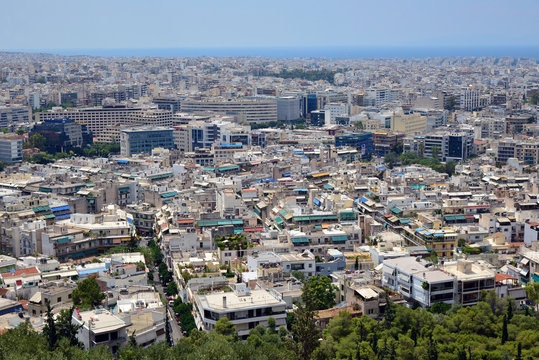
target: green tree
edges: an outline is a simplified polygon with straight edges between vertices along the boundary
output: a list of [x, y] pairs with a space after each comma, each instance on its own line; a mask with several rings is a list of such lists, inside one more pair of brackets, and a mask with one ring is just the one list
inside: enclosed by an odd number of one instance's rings
[[336, 305], [335, 296], [336, 288], [329, 277], [322, 275], [319, 276], [313, 276], [306, 281], [303, 287], [302, 299], [306, 306], [313, 310], [321, 310], [330, 308]]
[[532, 301], [534, 305], [538, 306], [537, 305], [539, 300], [539, 282], [533, 282], [535, 283], [528, 282], [525, 287], [525, 289], [528, 299]]
[[30, 136], [28, 141], [25, 145], [25, 148], [38, 148], [43, 151], [46, 147], [46, 137], [39, 133], [35, 133]]
[[508, 330], [507, 328], [508, 324], [507, 315], [504, 315], [503, 320], [502, 330], [501, 341], [502, 344], [506, 344], [505, 343], [508, 339]]
[[51, 310], [50, 302], [47, 302], [46, 319], [47, 317], [46, 323], [43, 330], [43, 333], [47, 339], [49, 350], [52, 351], [55, 349], [58, 341], [58, 337], [55, 320]]
[[56, 324], [58, 336], [59, 337], [67, 340], [71, 346], [79, 346], [81, 345], [77, 337], [77, 334], [82, 325], [78, 325], [73, 323], [72, 319], [75, 308], [73, 305], [70, 309], [62, 309], [59, 314], [57, 318]]
[[135, 252], [138, 246], [139, 241], [138, 237], [134, 234], [131, 234], [130, 240], [129, 240], [127, 244], [128, 252], [133, 253], [131, 252]]
[[308, 360], [313, 352], [318, 346], [320, 334], [318, 328], [316, 327], [314, 317], [315, 313], [311, 306], [298, 302], [297, 304], [297, 308], [294, 312], [294, 321], [292, 325], [292, 334], [294, 339], [298, 344], [297, 353], [299, 358], [306, 360]]
[[178, 294], [178, 289], [177, 285], [175, 281], [171, 281], [167, 286], [165, 290], [165, 293], [169, 296], [174, 296]]
[[100, 305], [102, 301], [106, 298], [105, 294], [101, 292], [99, 285], [94, 278], [88, 278], [78, 283], [77, 288], [74, 289], [72, 295], [74, 305], [80, 306], [84, 308], [92, 308]]
[[215, 332], [218, 334], [226, 336], [232, 337], [236, 336], [236, 331], [235, 327], [230, 321], [228, 318], [220, 318], [216, 323], [215, 328]]
[[276, 332], [276, 322], [275, 318], [271, 317], [269, 317], [267, 321], [268, 325], [268, 333], [271, 334], [275, 334]]

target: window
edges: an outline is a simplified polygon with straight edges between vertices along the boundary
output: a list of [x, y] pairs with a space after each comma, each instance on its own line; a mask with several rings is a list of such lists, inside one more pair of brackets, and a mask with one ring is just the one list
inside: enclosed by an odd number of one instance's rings
[[57, 298], [57, 303], [58, 303], [62, 302], [62, 298], [60, 297]]

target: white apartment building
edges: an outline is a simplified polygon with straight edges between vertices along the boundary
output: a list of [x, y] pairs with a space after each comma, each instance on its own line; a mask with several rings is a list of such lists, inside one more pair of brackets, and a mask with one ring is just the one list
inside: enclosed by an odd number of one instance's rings
[[83, 345], [86, 350], [101, 345], [109, 347], [113, 354], [117, 352], [118, 348], [127, 343], [127, 333], [126, 329], [128, 324], [107, 310], [99, 309], [95, 309], [97, 310], [80, 312], [77, 310], [73, 313], [72, 322], [77, 325], [81, 325], [76, 337]]
[[198, 327], [208, 331], [214, 330], [216, 322], [222, 318], [228, 318], [235, 327], [239, 337], [245, 340], [249, 334], [249, 331], [259, 325], [268, 326], [267, 322], [270, 317], [275, 318], [277, 328], [286, 325], [286, 302], [279, 298], [275, 292], [264, 289], [257, 289], [251, 290], [245, 287], [245, 284], [235, 284], [235, 288], [233, 292], [218, 292], [202, 295], [197, 293], [194, 295], [195, 313], [195, 320]]
[[445, 263], [441, 268], [443, 271], [452, 275], [457, 279], [457, 303], [467, 306], [477, 304], [481, 299], [481, 292], [493, 290], [495, 289], [495, 271], [487, 266], [485, 263], [475, 262], [464, 260], [458, 260], [457, 262]]
[[0, 162], [3, 162], [9, 164], [17, 163], [22, 161], [22, 139], [20, 136], [13, 134], [0, 134]]
[[181, 112], [211, 112], [229, 115], [234, 115], [239, 122], [244, 122], [248, 123], [255, 122], [264, 122], [277, 121], [277, 99], [235, 99], [213, 98], [215, 99], [193, 100], [186, 100], [181, 102]]
[[440, 270], [425, 267], [415, 257], [401, 257], [397, 258], [384, 260], [382, 272], [382, 285], [400, 293], [407, 299], [417, 301], [422, 307], [429, 307], [438, 302], [452, 304], [456, 304], [456, 300], [457, 282], [456, 278]]
[[332, 103], [330, 104], [326, 104], [324, 108], [325, 114], [325, 124], [326, 126], [333, 125], [337, 123], [336, 119], [339, 117], [347, 116], [348, 114], [348, 106], [345, 104], [338, 104]]

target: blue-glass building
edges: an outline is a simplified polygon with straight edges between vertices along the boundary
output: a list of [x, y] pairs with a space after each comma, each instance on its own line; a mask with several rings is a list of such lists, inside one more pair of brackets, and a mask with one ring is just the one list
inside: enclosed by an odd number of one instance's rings
[[366, 158], [370, 157], [373, 153], [374, 149], [373, 134], [370, 132], [363, 132], [357, 134], [341, 135], [335, 136], [335, 146], [340, 147], [347, 146], [356, 148], [360, 153], [361, 158]]
[[154, 148], [159, 148], [172, 149], [175, 147], [173, 133], [173, 128], [155, 127], [138, 127], [140, 128], [123, 129], [120, 133], [120, 138], [121, 154], [124, 156], [131, 156], [135, 154], [145, 153], [150, 154]]

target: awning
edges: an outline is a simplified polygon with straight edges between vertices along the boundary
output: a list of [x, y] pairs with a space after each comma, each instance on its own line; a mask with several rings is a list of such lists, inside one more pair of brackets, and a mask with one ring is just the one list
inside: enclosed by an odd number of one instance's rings
[[332, 236], [331, 238], [333, 242], [346, 242], [348, 239], [349, 238], [345, 235], [339, 235], [335, 236]]
[[292, 243], [297, 244], [303, 243], [308, 244], [309, 242], [308, 238], [306, 237], [299, 237], [297, 238], [293, 238], [291, 239]]

